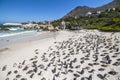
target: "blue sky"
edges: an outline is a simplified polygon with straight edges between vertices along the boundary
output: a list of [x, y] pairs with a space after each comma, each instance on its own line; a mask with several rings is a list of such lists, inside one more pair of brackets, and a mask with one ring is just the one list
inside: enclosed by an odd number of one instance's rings
[[11, 22], [19, 22], [36, 21], [53, 20], [58, 19], [62, 17], [73, 9], [78, 6], [82, 6], [97, 7], [103, 5], [112, 1], [113, 0], [0, 0], [0, 23]]

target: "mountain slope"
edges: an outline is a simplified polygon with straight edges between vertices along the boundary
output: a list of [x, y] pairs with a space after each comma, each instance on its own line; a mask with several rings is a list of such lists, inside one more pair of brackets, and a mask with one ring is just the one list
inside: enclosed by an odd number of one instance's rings
[[111, 8], [116, 8], [120, 7], [120, 0], [113, 0], [113, 1], [107, 4], [100, 7], [97, 7], [96, 10], [105, 10]]
[[79, 6], [74, 9], [68, 13], [68, 14], [63, 17], [64, 18], [69, 17], [82, 16], [86, 14], [87, 12], [98, 11], [98, 10], [103, 11], [107, 9], [112, 8], [120, 7], [120, 0], [113, 0], [113, 1], [107, 4], [100, 7], [95, 8], [91, 8], [87, 6]]
[[65, 16], [63, 17], [68, 17], [71, 16], [69, 17], [78, 16], [82, 16], [89, 11], [94, 11], [94, 8], [92, 8], [85, 6], [79, 6], [77, 7], [71, 11]]

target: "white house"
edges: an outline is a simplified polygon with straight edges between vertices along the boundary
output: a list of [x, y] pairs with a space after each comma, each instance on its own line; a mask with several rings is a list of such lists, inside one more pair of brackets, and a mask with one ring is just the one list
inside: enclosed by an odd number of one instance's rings
[[92, 15], [92, 12], [88, 12], [87, 11], [86, 16], [91, 15]]
[[101, 14], [101, 11], [97, 11], [97, 14]]
[[115, 9], [117, 8], [112, 8], [113, 11], [117, 10]]

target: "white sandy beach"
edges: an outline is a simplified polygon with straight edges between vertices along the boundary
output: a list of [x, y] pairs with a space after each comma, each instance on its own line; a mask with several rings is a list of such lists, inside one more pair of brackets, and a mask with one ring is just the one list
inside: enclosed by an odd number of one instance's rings
[[39, 38], [32, 39], [31, 37], [21, 42], [9, 45], [3, 48], [3, 49], [7, 49], [0, 52], [0, 80], [106, 80], [120, 80], [120, 33], [98, 32], [100, 31], [94, 30], [81, 30], [79, 31], [60, 31], [56, 34], [52, 32], [53, 33], [47, 33], [49, 34], [44, 37], [39, 39]]

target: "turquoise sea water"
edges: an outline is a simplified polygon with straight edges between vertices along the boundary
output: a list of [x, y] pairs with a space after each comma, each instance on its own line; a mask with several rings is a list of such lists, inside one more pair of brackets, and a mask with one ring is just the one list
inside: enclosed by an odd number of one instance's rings
[[[26, 37], [37, 35], [37, 31], [35, 30], [24, 30], [23, 28], [11, 26], [6, 26], [3, 28], [8, 29], [10, 30], [0, 30], [0, 47], [4, 45], [6, 45], [10, 43], [23, 38], [28, 38]], [[1, 26], [0, 26], [1, 29], [3, 27]], [[41, 33], [43, 32], [38, 32]]]
[[[36, 32], [36, 30], [24, 30], [23, 28], [11, 26], [5, 26], [4, 28], [6, 29], [10, 29], [8, 30], [0, 30], [0, 38], [4, 38], [16, 36], [25, 34], [29, 33]], [[3, 28], [2, 26], [0, 28]]]

